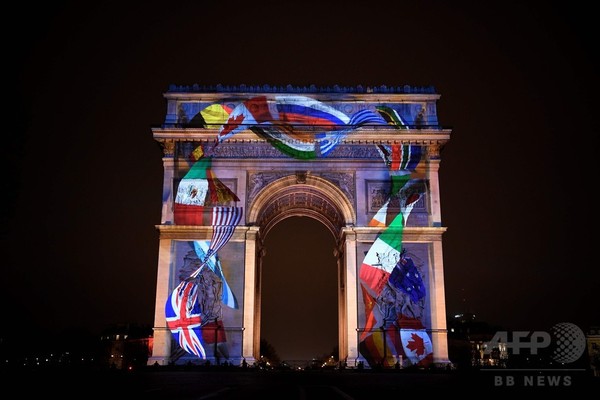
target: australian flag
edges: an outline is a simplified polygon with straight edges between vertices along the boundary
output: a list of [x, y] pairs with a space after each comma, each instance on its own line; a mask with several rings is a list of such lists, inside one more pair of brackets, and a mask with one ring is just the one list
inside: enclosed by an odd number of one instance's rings
[[195, 282], [189, 281], [182, 281], [173, 291], [167, 300], [165, 309], [167, 325], [183, 350], [200, 358], [205, 359], [206, 355], [202, 340], [200, 308], [197, 301], [198, 290], [198, 286]]
[[392, 286], [407, 294], [413, 303], [415, 303], [424, 297], [425, 297], [426, 291], [421, 275], [414, 264], [412, 259], [402, 254], [399, 261], [392, 271], [388, 281]]

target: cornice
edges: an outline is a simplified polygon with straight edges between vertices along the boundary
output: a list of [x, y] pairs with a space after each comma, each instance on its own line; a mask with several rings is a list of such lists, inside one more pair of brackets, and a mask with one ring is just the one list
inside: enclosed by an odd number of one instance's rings
[[[211, 226], [171, 225], [154, 225], [159, 232], [160, 239], [191, 240], [201, 240], [210, 239], [213, 231]], [[441, 237], [446, 231], [448, 227], [405, 227], [402, 231], [403, 241], [413, 243], [424, 242], [441, 241]], [[373, 242], [379, 234], [383, 232], [386, 228], [369, 227], [344, 227], [342, 229], [345, 235], [351, 234], [356, 235], [356, 240], [362, 242]], [[255, 226], [237, 226], [230, 241], [244, 241], [248, 233], [260, 230]]]
[[[413, 143], [427, 142], [444, 143], [450, 139], [451, 129], [407, 129], [403, 130], [391, 129], [367, 129], [361, 128], [348, 134], [340, 143], [358, 144]], [[155, 140], [193, 141], [214, 142], [218, 142], [218, 129], [204, 128], [152, 128], [153, 136]], [[265, 143], [268, 141], [262, 138], [250, 131], [244, 131], [236, 134], [232, 137], [223, 141], [223, 143]]]
[[[310, 93], [305, 95], [323, 102], [353, 102], [376, 103], [393, 103], [397, 104], [406, 103], [416, 103], [436, 101], [440, 99], [442, 95], [436, 94], [334, 94], [330, 93], [320, 94], [316, 94]], [[206, 102], [217, 103], [223, 101], [242, 101], [253, 97], [262, 96], [270, 97], [275, 93], [165, 93], [164, 97], [168, 100], [183, 101], [181, 102], [190, 101]], [[301, 95], [304, 93], [294, 93], [294, 95]], [[286, 95], [279, 93], [276, 95]]]
[[[212, 226], [179, 225], [155, 225], [155, 228], [158, 230], [160, 239], [200, 240], [207, 240], [211, 239], [213, 231]], [[236, 226], [234, 233], [230, 241], [244, 241], [247, 233], [252, 230], [256, 230], [256, 227], [246, 226]]]
[[[447, 228], [445, 227], [404, 227], [402, 234], [403, 242], [410, 242], [414, 243], [423, 242], [441, 241], [442, 235], [446, 232]], [[356, 240], [363, 242], [373, 242], [380, 233], [389, 228], [367, 227], [352, 227], [351, 229], [356, 235]]]

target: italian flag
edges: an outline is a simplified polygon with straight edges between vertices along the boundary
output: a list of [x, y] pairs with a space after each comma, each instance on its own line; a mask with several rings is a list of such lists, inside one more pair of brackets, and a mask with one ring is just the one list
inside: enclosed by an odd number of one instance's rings
[[[363, 302], [365, 302], [366, 324], [361, 340], [378, 323], [372, 307], [368, 303], [381, 294], [393, 270], [399, 261], [402, 248], [402, 240], [404, 225], [404, 215], [400, 212], [388, 213], [389, 199], [370, 222], [368, 226], [387, 227], [377, 238], [367, 253], [360, 268], [359, 277], [363, 293]], [[392, 195], [397, 194], [410, 179], [410, 174], [392, 175]]]
[[361, 266], [359, 276], [362, 284], [368, 288], [377, 296], [381, 293], [392, 271], [400, 259], [400, 255], [402, 248], [403, 216], [399, 213], [393, 220], [390, 225], [375, 241], [367, 253]]

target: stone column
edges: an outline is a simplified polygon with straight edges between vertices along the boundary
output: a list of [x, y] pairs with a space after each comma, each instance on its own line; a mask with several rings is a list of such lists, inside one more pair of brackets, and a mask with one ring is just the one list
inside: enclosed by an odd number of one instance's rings
[[347, 329], [346, 296], [345, 285], [346, 287], [345, 275], [344, 254], [343, 250], [344, 246], [343, 241], [342, 243], [338, 242], [334, 251], [334, 257], [336, 258], [338, 277], [338, 340], [339, 360], [342, 361], [346, 359], [348, 354], [347, 349]]
[[359, 355], [358, 348], [358, 335], [357, 331], [358, 325], [357, 302], [358, 302], [357, 289], [357, 280], [356, 233], [352, 227], [347, 227], [342, 229], [342, 235], [344, 242], [345, 282], [344, 280], [345, 294], [345, 298], [346, 322], [344, 327], [346, 335], [345, 339], [346, 343], [346, 353], [348, 366], [352, 367], [356, 365], [356, 361]]
[[439, 170], [440, 163], [439, 156], [439, 146], [435, 145], [428, 146], [428, 151], [429, 161], [427, 165], [427, 173], [429, 184], [430, 220], [430, 226], [437, 227], [441, 227], [441, 208], [440, 203]]
[[171, 341], [172, 335], [166, 324], [165, 309], [165, 304], [170, 293], [171, 273], [171, 261], [172, 239], [159, 239], [159, 255], [157, 277], [155, 312], [153, 334], [153, 348], [152, 355], [148, 360], [148, 365], [153, 365], [156, 361], [161, 365], [167, 365], [171, 355]]
[[164, 157], [163, 160], [164, 177], [163, 178], [163, 197], [161, 219], [161, 224], [174, 224], [173, 205], [174, 197], [173, 188], [174, 166], [175, 165], [173, 157]]
[[244, 287], [243, 320], [242, 355], [250, 365], [254, 363], [260, 349], [260, 307], [257, 307], [257, 290], [258, 290], [256, 269], [257, 265], [257, 243], [259, 227], [249, 227], [245, 239], [245, 264]]
[[[444, 283], [442, 241], [441, 236], [432, 241], [432, 245], [429, 280], [430, 293], [430, 304], [432, 331], [431, 335], [434, 352], [434, 363], [439, 364], [449, 364], [448, 355], [447, 328]], [[442, 227], [442, 222], [440, 199], [439, 174], [440, 160], [440, 146], [437, 144], [430, 144], [427, 148], [428, 163], [427, 166], [427, 174], [429, 182], [430, 220], [429, 222], [431, 227]]]
[[442, 252], [442, 243], [441, 238], [432, 241], [431, 259], [431, 267], [429, 275], [430, 298], [431, 326], [432, 330], [431, 335], [432, 343], [434, 351], [434, 364], [446, 364], [450, 362], [448, 356], [447, 324], [446, 319], [443, 261]]
[[156, 139], [163, 151], [163, 179], [162, 202], [161, 224], [174, 224], [173, 211], [173, 206], [174, 194], [172, 193], [173, 189], [173, 183], [175, 164], [175, 141], [172, 139], [166, 139], [162, 138], [160, 139]]

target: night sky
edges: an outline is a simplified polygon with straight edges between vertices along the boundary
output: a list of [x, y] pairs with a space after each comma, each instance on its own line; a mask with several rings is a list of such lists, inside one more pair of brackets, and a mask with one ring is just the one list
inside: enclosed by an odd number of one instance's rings
[[591, 44], [595, 13], [581, 5], [520, 5], [518, 1], [464, 2], [421, 1], [384, 3], [339, 1], [267, 2], [144, 2], [140, 4], [59, 2], [16, 10], [3, 30], [5, 81], [3, 151], [2, 264], [1, 294], [4, 314], [0, 333], [57, 333], [78, 329], [96, 333], [113, 323], [153, 324], [157, 261], [162, 189], [162, 152], [152, 138], [151, 127], [161, 125], [167, 110], [163, 94], [170, 84], [334, 86], [407, 85], [435, 87], [442, 97], [437, 106], [440, 124], [453, 129], [451, 140], [443, 150], [440, 174], [442, 222], [448, 229], [444, 237], [444, 261], [448, 315], [469, 310], [480, 319], [510, 329], [548, 329], [557, 322], [572, 322], [584, 329], [600, 323], [598, 295], [600, 278], [592, 237], [597, 222], [596, 195], [592, 194], [597, 157], [589, 139], [597, 135], [598, 85], [597, 46]]

